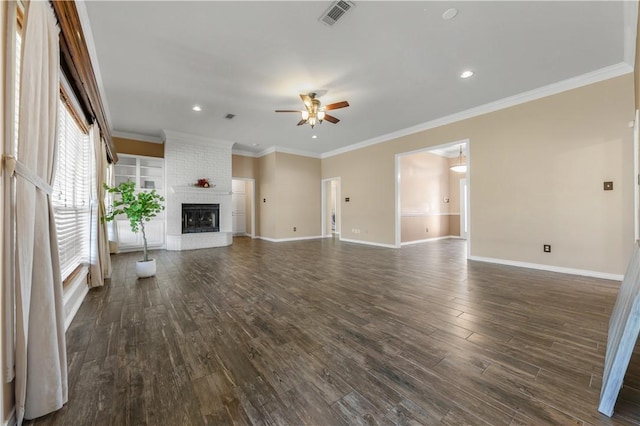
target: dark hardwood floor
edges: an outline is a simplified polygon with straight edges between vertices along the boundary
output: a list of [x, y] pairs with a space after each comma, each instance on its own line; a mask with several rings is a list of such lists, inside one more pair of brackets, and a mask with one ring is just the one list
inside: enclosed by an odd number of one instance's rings
[[613, 419], [597, 413], [609, 317], [620, 284], [616, 282], [467, 261], [463, 240], [447, 240], [404, 247], [398, 250], [343, 243], [331, 239], [282, 243], [236, 238], [232, 247], [180, 252], [157, 251], [158, 269], [157, 277], [137, 281], [133, 267], [140, 253], [115, 255], [113, 280], [107, 287], [91, 290], [67, 333], [70, 385], [70, 401], [61, 411], [29, 423], [36, 425], [165, 425], [242, 424], [327, 425], [350, 424], [532, 424], [640, 424], [640, 352], [636, 348]]

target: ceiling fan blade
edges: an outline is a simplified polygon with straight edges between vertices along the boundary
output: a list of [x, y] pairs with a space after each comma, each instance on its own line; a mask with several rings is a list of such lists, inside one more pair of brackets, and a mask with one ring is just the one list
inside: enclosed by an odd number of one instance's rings
[[300, 96], [307, 109], [309, 109], [312, 105], [312, 98], [307, 94], [300, 94]]
[[343, 108], [349, 106], [349, 103], [346, 101], [340, 101], [342, 102], [338, 102], [326, 105], [324, 108], [326, 109], [324, 110], [331, 110]]
[[324, 119], [326, 121], [328, 121], [334, 124], [338, 123], [340, 120], [337, 118], [328, 114], [325, 114]]
[[301, 120], [297, 123], [297, 126], [299, 126], [304, 124], [308, 121], [304, 119], [303, 119]]
[[275, 110], [275, 112], [292, 112], [299, 113], [302, 111], [298, 110]]

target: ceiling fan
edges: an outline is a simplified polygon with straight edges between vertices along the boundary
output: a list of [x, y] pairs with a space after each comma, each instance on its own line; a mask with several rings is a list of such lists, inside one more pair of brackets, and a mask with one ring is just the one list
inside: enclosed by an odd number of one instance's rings
[[296, 124], [299, 126], [307, 123], [313, 128], [317, 123], [321, 123], [325, 120], [335, 124], [339, 122], [339, 119], [326, 113], [326, 111], [348, 107], [349, 103], [345, 101], [338, 102], [322, 106], [319, 99], [317, 99], [317, 94], [313, 92], [306, 94], [299, 94], [305, 106], [306, 110], [277, 110], [274, 112], [293, 112], [301, 114], [301, 120]]

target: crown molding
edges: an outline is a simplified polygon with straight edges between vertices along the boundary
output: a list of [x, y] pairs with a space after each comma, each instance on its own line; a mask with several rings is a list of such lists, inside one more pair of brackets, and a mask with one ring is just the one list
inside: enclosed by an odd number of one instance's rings
[[161, 144], [164, 142], [158, 137], [153, 136], [134, 133], [118, 131], [113, 130], [112, 133], [113, 136], [120, 138], [135, 140], [153, 143]]
[[186, 144], [192, 144], [206, 146], [216, 146], [231, 149], [235, 142], [212, 138], [205, 137], [197, 135], [162, 129], [162, 140], [166, 143], [169, 139], [172, 142], [178, 142]]
[[232, 149], [232, 155], [236, 155], [248, 157], [256, 158], [258, 157], [258, 153], [242, 150]]
[[625, 62], [622, 62], [588, 73], [525, 92], [496, 101], [436, 119], [420, 124], [383, 135], [321, 154], [320, 158], [327, 158], [363, 148], [416, 133], [486, 114], [578, 88], [627, 74], [633, 72], [633, 67]]
[[277, 152], [278, 153], [282, 153], [301, 156], [322, 159], [321, 154], [309, 152], [309, 151], [300, 150], [287, 148], [283, 147], [273, 146], [262, 151], [255, 156], [259, 158], [269, 154]]

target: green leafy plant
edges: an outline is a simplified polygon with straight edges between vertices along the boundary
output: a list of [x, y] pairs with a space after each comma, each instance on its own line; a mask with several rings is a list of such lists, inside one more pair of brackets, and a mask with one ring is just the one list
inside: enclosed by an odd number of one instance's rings
[[142, 232], [144, 247], [144, 257], [143, 261], [148, 261], [147, 240], [145, 230], [145, 222], [149, 221], [165, 208], [161, 203], [165, 199], [154, 190], [135, 192], [135, 182], [128, 181], [114, 187], [104, 184], [104, 187], [107, 192], [117, 195], [110, 206], [109, 213], [101, 218], [101, 222], [109, 222], [115, 220], [118, 215], [125, 214], [130, 223], [131, 230], [135, 233], [140, 230]]

